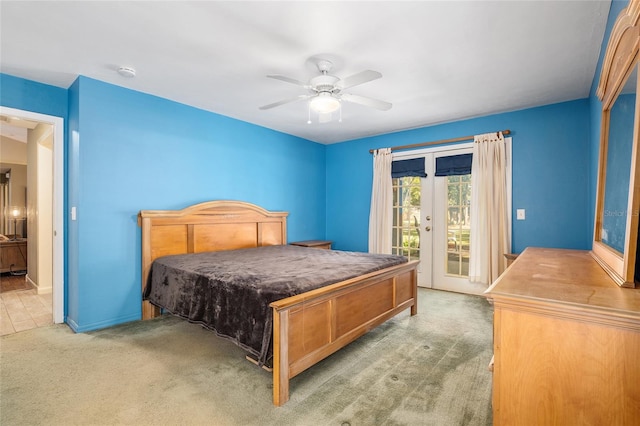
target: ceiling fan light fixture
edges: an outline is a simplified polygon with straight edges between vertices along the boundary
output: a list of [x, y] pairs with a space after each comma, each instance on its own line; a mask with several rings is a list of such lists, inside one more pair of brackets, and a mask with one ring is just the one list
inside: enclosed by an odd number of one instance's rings
[[314, 111], [318, 113], [330, 113], [334, 112], [340, 108], [340, 100], [334, 97], [329, 93], [325, 92], [317, 95], [310, 100], [310, 108]]

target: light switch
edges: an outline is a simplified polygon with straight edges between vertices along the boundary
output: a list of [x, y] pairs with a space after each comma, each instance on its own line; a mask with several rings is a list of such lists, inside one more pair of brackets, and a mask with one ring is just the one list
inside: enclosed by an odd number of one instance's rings
[[71, 207], [71, 220], [74, 221], [76, 220], [76, 207], [74, 206], [75, 207]]
[[525, 220], [525, 209], [517, 209], [517, 220]]

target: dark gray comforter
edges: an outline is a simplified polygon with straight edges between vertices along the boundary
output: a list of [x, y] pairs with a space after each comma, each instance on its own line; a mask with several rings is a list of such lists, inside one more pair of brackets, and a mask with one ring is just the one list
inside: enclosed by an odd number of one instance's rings
[[287, 297], [405, 262], [406, 258], [400, 256], [372, 254], [319, 249], [295, 246], [282, 245], [218, 252], [210, 252], [162, 257], [153, 262], [143, 298], [174, 314], [203, 325], [221, 336], [231, 340], [255, 356], [261, 365], [271, 358], [272, 316], [270, 303]]

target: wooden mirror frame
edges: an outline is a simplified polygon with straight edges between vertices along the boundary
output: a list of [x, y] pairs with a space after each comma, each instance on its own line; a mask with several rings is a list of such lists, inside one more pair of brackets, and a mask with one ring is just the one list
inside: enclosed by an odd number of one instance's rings
[[596, 94], [602, 103], [602, 117], [594, 232], [592, 252], [593, 256], [614, 280], [622, 287], [635, 287], [634, 280], [638, 239], [638, 213], [640, 205], [640, 174], [638, 170], [639, 128], [640, 97], [636, 95], [636, 106], [635, 110], [627, 211], [625, 233], [624, 252], [620, 253], [601, 241], [604, 212], [604, 200], [610, 115], [610, 110], [632, 72], [638, 64], [640, 44], [640, 0], [630, 0], [629, 5], [621, 11], [614, 25], [609, 39]]

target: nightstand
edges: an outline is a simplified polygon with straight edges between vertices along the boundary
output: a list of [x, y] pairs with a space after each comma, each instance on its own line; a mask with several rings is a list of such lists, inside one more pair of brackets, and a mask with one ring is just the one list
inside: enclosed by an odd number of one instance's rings
[[6, 272], [27, 271], [27, 239], [20, 239], [16, 240], [0, 241], [0, 272]]
[[307, 240], [305, 241], [291, 242], [290, 245], [293, 245], [307, 247], [323, 249], [327, 249], [329, 250], [331, 249], [332, 241], [320, 240]]

